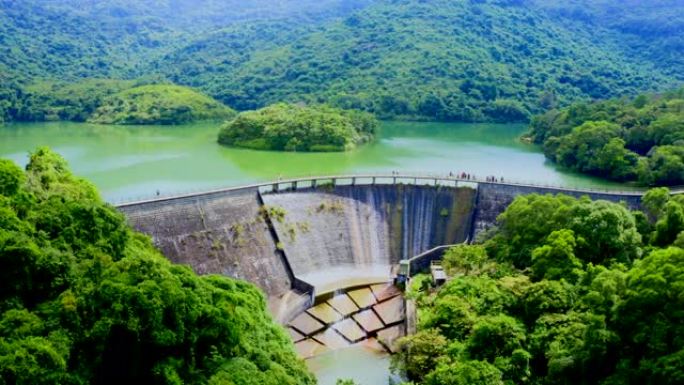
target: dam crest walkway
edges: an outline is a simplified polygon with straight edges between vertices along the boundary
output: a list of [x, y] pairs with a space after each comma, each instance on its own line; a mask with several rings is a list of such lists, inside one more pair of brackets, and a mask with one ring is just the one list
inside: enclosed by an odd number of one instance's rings
[[[495, 181], [474, 177], [465, 178], [455, 175], [445, 175], [425, 173], [366, 173], [360, 174], [311, 176], [297, 177], [222, 188], [168, 195], [156, 196], [115, 203], [116, 207], [124, 207], [147, 203], [168, 201], [243, 190], [257, 190], [262, 193], [274, 192], [330, 186], [381, 185], [428, 185], [450, 187], [459, 187], [487, 185], [527, 189], [534, 191], [553, 193], [590, 194], [632, 197], [641, 197], [647, 192], [648, 188], [636, 188], [623, 190], [606, 188], [593, 188], [543, 184], [515, 180]], [[684, 186], [670, 187], [672, 194], [679, 194], [684, 193]]]

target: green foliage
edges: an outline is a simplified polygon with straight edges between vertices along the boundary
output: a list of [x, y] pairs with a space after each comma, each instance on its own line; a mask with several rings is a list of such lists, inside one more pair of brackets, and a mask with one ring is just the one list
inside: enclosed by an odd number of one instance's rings
[[393, 358], [392, 363], [395, 365], [400, 365], [398, 369], [410, 379], [420, 378], [427, 373], [431, 372], [437, 365], [437, 360], [439, 356], [445, 353], [447, 349], [447, 340], [435, 330], [431, 329], [427, 329], [419, 332], [409, 338], [401, 340], [399, 353]]
[[[654, 227], [644, 227], [644, 239], [635, 232], [635, 215], [618, 204], [559, 196], [530, 195], [517, 198], [500, 217], [498, 224], [486, 246], [472, 245], [454, 248], [445, 255], [445, 266], [454, 266], [457, 273], [443, 286], [430, 294], [424, 293], [418, 302], [418, 334], [401, 340], [401, 351], [393, 360], [394, 367], [405, 372], [415, 383], [424, 385], [451, 384], [676, 384], [682, 381], [684, 341], [684, 305], [681, 293], [684, 286], [684, 249], [670, 245], [682, 236], [684, 198], [669, 195], [668, 189], [656, 189], [645, 195], [644, 203], [651, 217], [641, 214], [646, 224], [655, 223]], [[470, 263], [492, 266], [487, 269], [471, 269]], [[514, 262], [521, 270], [510, 269], [509, 262]], [[641, 258], [640, 249], [648, 250], [647, 256]]]
[[[411, 118], [451, 121], [485, 121], [508, 122], [527, 121], [531, 113], [539, 113], [558, 105], [563, 106], [575, 101], [629, 94], [675, 84], [676, 71], [649, 61], [631, 51], [627, 54], [622, 34], [617, 30], [607, 31], [580, 23], [569, 25], [550, 16], [543, 7], [526, 1], [497, 1], [400, 0], [374, 2], [363, 10], [319, 26], [288, 25], [267, 23], [228, 29], [202, 38], [157, 61], [154, 65], [171, 80], [177, 83], [194, 85], [227, 104], [241, 110], [255, 109], [281, 101], [318, 103], [323, 102], [339, 107], [368, 110], [381, 118]], [[670, 13], [683, 14], [680, 6], [673, 6]], [[230, 47], [224, 43], [229, 39], [233, 42]]]
[[643, 196], [642, 201], [642, 205], [651, 218], [656, 218], [660, 216], [664, 208], [666, 203], [670, 200], [670, 192], [668, 188], [663, 187], [651, 189]]
[[11, 161], [6, 159], [0, 159], [0, 194], [8, 197], [13, 195], [17, 192], [24, 181], [25, 177], [21, 169]]
[[325, 106], [309, 107], [280, 103], [259, 110], [240, 113], [237, 117], [223, 126], [218, 136], [218, 140], [220, 144], [264, 150], [295, 151], [343, 151], [351, 149], [359, 144], [372, 140], [379, 123], [370, 114], [358, 111], [336, 109]]
[[572, 282], [576, 281], [579, 277], [581, 273], [582, 265], [581, 261], [575, 256], [575, 250], [577, 243], [573, 231], [565, 229], [552, 232], [548, 237], [546, 244], [533, 250], [532, 255], [532, 276], [536, 279], [547, 279], [558, 280], [562, 278]]
[[504, 213], [498, 217], [499, 231], [485, 245], [489, 251], [489, 255], [501, 261], [512, 262], [516, 267], [523, 268], [532, 266], [533, 250], [540, 245], [555, 231], [565, 229], [572, 230], [576, 243], [574, 255], [581, 261], [602, 264], [612, 261], [627, 262], [639, 256], [641, 252], [641, 237], [637, 230], [635, 218], [624, 206], [604, 201], [592, 201], [587, 198], [576, 199], [560, 194], [556, 196], [531, 194], [531, 195], [517, 197]]
[[356, 384], [353, 380], [347, 379], [339, 379], [336, 381], [336, 385], [356, 385]]
[[268, 315], [263, 294], [251, 284], [218, 276], [197, 276], [188, 267], [170, 264], [153, 246], [150, 240], [128, 228], [122, 214], [102, 202], [92, 185], [72, 175], [63, 158], [42, 147], [32, 154], [25, 173], [17, 173], [16, 167], [2, 160], [0, 172], [3, 187], [0, 193], [0, 276], [4, 283], [0, 291], [0, 379], [6, 384], [96, 384], [119, 383], [193, 384], [216, 383], [251, 384], [312, 384], [316, 382], [297, 357], [286, 334]]
[[234, 116], [235, 112], [211, 98], [185, 87], [163, 84], [146, 84], [143, 80], [133, 81], [102, 79], [88, 79], [72, 83], [48, 81], [38, 81], [23, 87], [9, 105], [6, 120], [11, 121], [39, 121], [68, 120], [81, 122], [88, 121], [107, 124], [178, 124], [197, 120], [226, 119]]
[[589, 104], [577, 104], [559, 111], [555, 110], [534, 118], [530, 127], [530, 135], [535, 142], [543, 144], [545, 153], [548, 158], [566, 167], [579, 171], [620, 181], [633, 181], [645, 185], [675, 185], [684, 183], [684, 92], [680, 90], [656, 97], [643, 95], [632, 101], [624, 99], [606, 101]]
[[[0, 36], [4, 36], [0, 58], [0, 73], [7, 73], [12, 82], [0, 82], [0, 121], [20, 119], [15, 113], [22, 108], [23, 86], [44, 80], [74, 82], [88, 78], [133, 79], [148, 77], [194, 87], [239, 110], [252, 110], [280, 102], [327, 103], [339, 108], [367, 110], [382, 118], [510, 122], [527, 121], [531, 115], [575, 102], [670, 88], [683, 79], [682, 45], [679, 36], [684, 13], [681, 2], [667, 1], [663, 4], [623, 6], [619, 0], [561, 2], [557, 1], [339, 0], [238, 0], [110, 1], [106, 3], [76, 0], [22, 1], [0, 0]], [[69, 96], [38, 101], [33, 95], [25, 119], [84, 119], [92, 103], [77, 106]], [[642, 96], [634, 105], [644, 104]], [[85, 101], [98, 98], [88, 95]]]
[[236, 112], [209, 97], [186, 87], [158, 84], [137, 87], [125, 90], [105, 99], [102, 105], [101, 104], [87, 120], [94, 123], [113, 124], [179, 124], [202, 120], [222, 120], [232, 117]]
[[655, 226], [655, 231], [653, 235], [653, 243], [658, 246], [665, 246], [673, 243], [679, 234], [684, 231], [684, 205], [674, 201], [671, 201], [665, 204], [661, 217], [657, 222]]
[[634, 383], [646, 383], [674, 384], [681, 381], [682, 362], [681, 358], [684, 347], [684, 341], [681, 337], [684, 333], [684, 303], [681, 295], [684, 275], [684, 250], [677, 248], [669, 248], [656, 251], [637, 263], [627, 274], [627, 291], [615, 314], [615, 322], [625, 344], [639, 354], [633, 357], [628, 356], [623, 358], [624, 362], [621, 368], [633, 377]]
[[467, 245], [463, 244], [452, 247], [446, 252], [443, 258], [443, 264], [446, 271], [451, 275], [458, 273], [461, 273], [467, 275], [472, 272], [476, 274], [480, 272], [486, 262], [488, 262], [488, 258], [487, 253], [484, 247], [480, 245]]
[[86, 121], [91, 115], [103, 102], [108, 97], [123, 90], [133, 87], [136, 82], [119, 80], [101, 79], [88, 79], [72, 83], [40, 81], [30, 84], [23, 88], [23, 95], [18, 109], [12, 119], [20, 121], [48, 121], [57, 120]]
[[425, 385], [442, 385], [446, 384], [455, 385], [503, 385], [502, 374], [496, 367], [486, 362], [473, 360], [471, 361], [460, 362], [449, 364], [444, 364], [440, 365], [425, 378]]
[[317, 23], [332, 17], [346, 14], [364, 5], [365, 0], [281, 0], [277, 2], [256, 0], [195, 0], [151, 1], [113, 0], [104, 3], [78, 0], [57, 0], [46, 2], [39, 0], [12, 1], [2, 0], [0, 4], [0, 36], [4, 36], [0, 57], [0, 73], [10, 69], [17, 79], [51, 78], [71, 81], [85, 77], [132, 78], [151, 72], [150, 60], [169, 53], [202, 35], [236, 23], [257, 20], [280, 20], [291, 24]]
[[[598, 38], [606, 38], [617, 35], [623, 44], [622, 48], [626, 53], [650, 62], [667, 73], [674, 74], [681, 71], [682, 62], [680, 52], [684, 47], [677, 34], [684, 28], [684, 16], [680, 11], [683, 4], [676, 0], [669, 0], [645, 2], [638, 0], [533, 0], [534, 5], [543, 9], [551, 16], [561, 22], [581, 28], [586, 27], [592, 29]], [[636, 99], [635, 104], [643, 103], [643, 99]]]

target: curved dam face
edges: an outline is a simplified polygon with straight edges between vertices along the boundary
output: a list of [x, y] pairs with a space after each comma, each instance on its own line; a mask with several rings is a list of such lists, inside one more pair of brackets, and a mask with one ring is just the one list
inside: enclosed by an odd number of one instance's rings
[[460, 187], [397, 185], [377, 185], [355, 186], [346, 185], [303, 189], [289, 192], [263, 194], [263, 201], [269, 210], [281, 212], [283, 216], [280, 220], [272, 220], [281, 245], [296, 277], [314, 285], [317, 295], [333, 291], [344, 287], [381, 282], [391, 279], [391, 268], [399, 262], [437, 245], [460, 243], [466, 240], [470, 231], [475, 194], [475, 188]]
[[135, 229], [151, 236], [156, 246], [173, 262], [190, 265], [199, 274], [219, 274], [247, 280], [259, 286], [270, 296], [279, 295], [291, 289], [293, 282], [286, 262], [276, 248], [276, 243], [269, 231], [269, 227], [262, 214], [257, 189], [246, 189], [237, 191], [186, 198], [173, 199], [119, 207], [127, 217], [130, 223]]

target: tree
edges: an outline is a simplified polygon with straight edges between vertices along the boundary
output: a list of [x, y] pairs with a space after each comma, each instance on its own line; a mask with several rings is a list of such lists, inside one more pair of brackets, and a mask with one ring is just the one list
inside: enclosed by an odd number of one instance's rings
[[611, 364], [610, 354], [618, 340], [614, 332], [610, 331], [605, 321], [605, 317], [588, 313], [581, 313], [571, 312], [566, 314], [546, 314], [540, 317], [535, 324], [530, 340], [531, 349], [537, 358], [533, 363], [533, 371], [537, 376], [544, 377], [550, 383], [593, 383], [597, 381]]
[[640, 169], [640, 180], [645, 183], [652, 185], [678, 185], [684, 183], [684, 146], [679, 145], [673, 146], [665, 146], [655, 147], [653, 153], [646, 163], [646, 168]]
[[501, 371], [491, 364], [484, 361], [469, 360], [467, 361], [458, 361], [454, 363], [440, 365], [433, 371], [426, 376], [424, 383], [426, 385], [504, 385]]
[[541, 245], [553, 231], [568, 229], [573, 231], [577, 242], [575, 249], [576, 258], [584, 262], [603, 263], [604, 260], [629, 261], [639, 256], [640, 252], [641, 238], [636, 226], [635, 219], [627, 209], [621, 205], [605, 201], [592, 201], [587, 198], [577, 199], [560, 194], [556, 196], [530, 194], [532, 195], [517, 197], [497, 219], [498, 231], [485, 245], [489, 255], [495, 256], [499, 261], [512, 263], [519, 268], [525, 268], [532, 265], [532, 251]]
[[[644, 213], [640, 214], [641, 225], [637, 226], [637, 212], [631, 212], [620, 204], [559, 196], [530, 195], [517, 198], [500, 217], [485, 245], [471, 245], [450, 249], [447, 264], [469, 274], [457, 274], [433, 293], [423, 292], [419, 304], [419, 330], [427, 329], [445, 339], [446, 347], [433, 359], [430, 372], [417, 373], [413, 379], [422, 384], [477, 383], [481, 381], [494, 383], [625, 384], [676, 384], [681, 382], [681, 360], [684, 349], [684, 316], [681, 289], [684, 285], [684, 250], [676, 246], [684, 243], [684, 230], [678, 230], [684, 214], [681, 210], [684, 197], [677, 195], [670, 196], [665, 188], [646, 193], [643, 203], [655, 213], [656, 231], [664, 247], [673, 242], [675, 247], [660, 249], [654, 243], [643, 245], [640, 232], [650, 236], [650, 222]], [[471, 264], [479, 266], [505, 266], [497, 269], [471, 268]], [[517, 270], [502, 263], [516, 261], [520, 266]], [[500, 259], [498, 265], [491, 260], [482, 262], [489, 255]], [[482, 378], [468, 368], [476, 365]]]
[[419, 379], [431, 371], [437, 366], [438, 358], [446, 353], [448, 341], [444, 336], [440, 335], [438, 331], [434, 329], [428, 329], [420, 331], [414, 335], [405, 337], [399, 340], [398, 345], [398, 353], [392, 357], [392, 364], [393, 368], [403, 373], [410, 379]]
[[579, 103], [558, 111], [551, 111], [533, 118], [529, 133], [534, 142], [542, 144], [547, 158], [574, 170], [620, 181], [635, 181], [643, 185], [678, 185], [684, 183], [684, 126], [681, 106], [683, 98], [681, 92], [672, 92], [657, 96], [639, 96], [632, 102], [617, 99], [590, 103]]
[[582, 263], [575, 255], [574, 251], [576, 246], [576, 242], [573, 231], [565, 229], [552, 232], [547, 239], [546, 244], [535, 249], [532, 254], [532, 276], [538, 280], [545, 279], [556, 280], [565, 279], [571, 282], [576, 281], [580, 276], [582, 272]]
[[670, 190], [664, 186], [659, 188], [654, 188], [647, 191], [644, 195], [641, 201], [642, 204], [649, 216], [653, 221], [660, 216], [664, 208], [666, 203], [670, 200]]
[[[314, 384], [315, 380], [295, 354], [288, 336], [269, 316], [263, 294], [249, 283], [220, 276], [197, 276], [189, 267], [172, 264], [155, 249], [150, 239], [129, 229], [122, 214], [103, 202], [92, 185], [72, 175], [63, 159], [45, 147], [32, 153], [22, 182], [12, 196], [0, 196], [0, 276], [4, 283], [0, 289], [0, 380], [14, 384], [97, 384], [122, 383], [197, 384], [212, 383], [269, 384]], [[14, 187], [17, 178], [4, 178]]]
[[638, 156], [625, 148], [626, 141], [620, 138], [612, 138], [606, 145], [601, 148], [592, 163], [595, 169], [605, 173], [612, 179], [622, 181], [631, 180], [635, 179]]
[[279, 103], [259, 110], [243, 112], [234, 119], [228, 122], [221, 128], [218, 138], [220, 144], [264, 150], [295, 151], [344, 151], [371, 140], [378, 126], [378, 121], [370, 114], [359, 111], [351, 111], [335, 109], [327, 106], [317, 106], [309, 107], [291, 104]]
[[635, 354], [624, 357], [625, 365], [620, 365], [620, 370], [626, 376], [631, 376], [632, 383], [660, 383], [675, 384], [681, 376], [681, 351], [684, 347], [684, 340], [678, 337], [684, 335], [684, 298], [681, 294], [681, 288], [684, 284], [684, 250], [672, 247], [653, 252], [635, 265], [627, 274], [627, 290], [624, 299], [616, 309], [614, 320], [618, 334], [628, 349]]
[[569, 223], [568, 227], [573, 230], [578, 241], [576, 252], [577, 257], [585, 263], [603, 264], [612, 261], [627, 263], [641, 256], [641, 246], [642, 240], [636, 226], [636, 222], [630, 211], [622, 205], [602, 200], [593, 201], [587, 200], [579, 200], [578, 205], [573, 205], [569, 211], [564, 214], [568, 216]]
[[526, 338], [525, 328], [519, 321], [512, 317], [504, 315], [497, 315], [495, 316], [484, 316], [477, 319], [467, 340], [466, 349], [469, 357], [478, 360], [485, 360], [489, 362], [493, 362], [500, 357], [508, 357], [517, 349], [522, 348]]
[[444, 267], [449, 274], [462, 273], [466, 275], [470, 274], [472, 272], [477, 274], [479, 271], [488, 260], [486, 249], [481, 245], [466, 245], [458, 245], [448, 249], [443, 258]]
[[24, 175], [21, 169], [10, 160], [0, 159], [0, 195], [11, 196], [17, 192], [25, 179]]
[[436, 299], [431, 307], [431, 311], [425, 314], [421, 320], [421, 327], [438, 329], [442, 335], [450, 339], [461, 339], [466, 337], [470, 332], [477, 318], [477, 315], [469, 304], [457, 295], [446, 295]]
[[674, 201], [668, 201], [665, 205], [659, 219], [656, 224], [652, 242], [658, 246], [666, 246], [672, 244], [677, 238], [680, 232], [684, 231], [684, 206]]
[[497, 219], [498, 231], [494, 237], [486, 243], [487, 253], [500, 261], [513, 263], [518, 268], [530, 267], [532, 250], [541, 244], [551, 232], [564, 228], [568, 219], [567, 212], [569, 207], [576, 204], [576, 199], [563, 195], [556, 196], [531, 194], [517, 197]]

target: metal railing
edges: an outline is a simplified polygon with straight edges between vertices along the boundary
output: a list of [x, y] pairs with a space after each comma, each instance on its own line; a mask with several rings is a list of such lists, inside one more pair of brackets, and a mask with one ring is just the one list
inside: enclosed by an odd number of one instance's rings
[[[146, 198], [142, 198], [125, 201], [113, 202], [118, 207], [130, 206], [145, 203], [196, 197], [227, 192], [254, 189], [258, 189], [263, 192], [275, 192], [283, 190], [316, 187], [331, 184], [335, 186], [348, 185], [383, 185], [402, 184], [448, 186], [452, 187], [484, 184], [543, 189], [580, 193], [587, 193], [632, 196], [640, 196], [647, 192], [647, 188], [636, 188], [632, 190], [622, 190], [606, 188], [596, 188], [548, 184], [542, 184], [530, 181], [498, 180], [491, 180], [473, 177], [465, 178], [451, 174], [415, 173], [399, 172], [401, 173], [371, 173], [340, 175], [306, 176], [260, 182], [244, 185], [158, 196], [151, 195]], [[684, 193], [684, 186], [670, 187], [672, 194], [679, 194]]]

